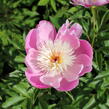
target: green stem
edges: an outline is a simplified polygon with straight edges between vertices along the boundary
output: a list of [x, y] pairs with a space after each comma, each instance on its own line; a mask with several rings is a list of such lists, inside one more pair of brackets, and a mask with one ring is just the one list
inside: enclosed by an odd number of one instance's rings
[[93, 29], [94, 35], [93, 33], [92, 44], [92, 48], [94, 45], [95, 39], [97, 35], [98, 29], [97, 14], [96, 7], [94, 6], [91, 7], [92, 17]]
[[109, 77], [109, 73], [102, 75], [98, 77], [94, 78], [94, 81], [99, 80], [104, 78]]
[[65, 92], [69, 97], [73, 102], [74, 100], [74, 99], [72, 95], [68, 92]]
[[32, 99], [32, 107], [34, 107], [34, 105], [36, 101], [36, 100], [38, 97], [38, 95], [40, 91], [40, 89], [35, 89], [34, 92]]
[[101, 20], [101, 22], [99, 28], [99, 32], [102, 26], [104, 21], [105, 21], [105, 17], [108, 15], [109, 11], [108, 9], [103, 16]]

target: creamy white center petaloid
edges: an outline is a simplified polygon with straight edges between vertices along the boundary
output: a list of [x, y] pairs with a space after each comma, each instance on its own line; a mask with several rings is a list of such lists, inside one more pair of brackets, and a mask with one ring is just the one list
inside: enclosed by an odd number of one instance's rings
[[73, 48], [71, 48], [70, 44], [66, 42], [62, 42], [61, 40], [55, 40], [54, 42], [50, 40], [46, 42], [45, 42], [42, 44], [41, 45], [38, 51], [37, 64], [37, 66], [43, 70], [43, 71], [50, 72], [62, 72], [66, 70], [67, 70], [68, 66], [71, 66], [73, 64], [76, 57], [75, 57]]

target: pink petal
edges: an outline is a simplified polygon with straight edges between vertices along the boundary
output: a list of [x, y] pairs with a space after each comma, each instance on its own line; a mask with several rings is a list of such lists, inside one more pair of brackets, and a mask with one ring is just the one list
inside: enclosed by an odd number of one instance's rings
[[25, 59], [25, 64], [27, 65], [28, 69], [29, 69], [34, 73], [37, 75], [41, 75], [40, 69], [38, 68], [36, 63], [37, 61], [37, 59], [38, 51], [32, 48], [30, 49], [29, 49], [28, 53]]
[[92, 61], [88, 55], [84, 54], [81, 54], [77, 56], [75, 62], [75, 63], [79, 64], [83, 64], [84, 66], [88, 66], [92, 65]]
[[79, 83], [79, 79], [75, 80], [71, 82], [66, 81], [68, 80], [63, 79], [60, 84], [60, 87], [56, 89], [58, 90], [61, 91], [70, 91], [76, 87], [77, 87]]
[[63, 41], [64, 42], [68, 42], [70, 45], [74, 50], [78, 48], [80, 46], [80, 42], [78, 38], [81, 36], [82, 32], [82, 27], [78, 24], [76, 23], [71, 26], [71, 27], [70, 29], [70, 24], [67, 20], [66, 23], [62, 25], [62, 26], [59, 30], [57, 34], [56, 39], [59, 39]]
[[27, 51], [31, 48], [35, 48], [36, 50], [36, 43], [37, 39], [36, 34], [36, 29], [31, 29], [33, 30], [30, 30], [26, 38], [25, 45], [26, 52], [29, 52]]
[[35, 48], [36, 50], [38, 46], [39, 48], [39, 44], [48, 40], [54, 40], [56, 35], [56, 31], [53, 25], [49, 22], [45, 20], [41, 20], [43, 21], [40, 21], [36, 28], [31, 30], [30, 31], [27, 36], [26, 38], [25, 47], [27, 53], [30, 48]]
[[31, 85], [37, 88], [48, 88], [51, 87], [44, 84], [40, 81], [40, 76], [37, 76], [29, 70], [27, 69], [25, 73], [27, 79]]
[[71, 47], [75, 50], [78, 48], [79, 48], [80, 44], [80, 42], [78, 38], [74, 36], [70, 35], [65, 35], [62, 40], [69, 43]]
[[95, 0], [97, 1], [92, 1], [92, 5], [97, 6], [99, 6], [109, 3], [109, 1], [107, 0]]
[[80, 5], [81, 5], [85, 7], [98, 6], [99, 6], [109, 3], [109, 1], [107, 0], [84, 0], [86, 1], [80, 0], [71, 0], [75, 3], [73, 4]]
[[81, 25], [77, 23], [74, 23], [69, 30], [69, 34], [70, 34], [79, 38], [81, 37], [83, 30]]
[[69, 34], [65, 34], [67, 35], [62, 36], [62, 38], [58, 38], [64, 42], [66, 42], [70, 44], [70, 46], [74, 49], [72, 50], [77, 50], [75, 49], [79, 48], [80, 44], [80, 42], [78, 38], [78, 37], [73, 36]]
[[45, 20], [42, 20], [42, 22], [41, 20], [37, 26], [37, 32], [38, 30], [37, 34], [38, 40], [38, 44], [49, 40], [54, 40], [56, 35], [56, 31], [53, 25], [49, 22]]
[[77, 80], [79, 78], [79, 74], [83, 69], [83, 65], [81, 64], [74, 64], [74, 65], [68, 68], [67, 71], [63, 72], [63, 76], [66, 80], [70, 82], [71, 81]]
[[82, 76], [87, 73], [92, 71], [92, 66], [86, 66], [86, 68], [85, 66], [79, 75], [80, 76]]
[[71, 0], [73, 1], [75, 5], [81, 5], [85, 7], [89, 7], [93, 4], [91, 4], [91, 0], [85, 0], [87, 1], [79, 0]]
[[57, 38], [61, 37], [62, 39], [62, 36], [66, 34], [69, 30], [69, 28], [70, 24], [68, 20], [65, 21], [67, 22], [63, 24], [58, 31], [57, 36], [56, 34], [56, 38]]
[[81, 71], [79, 75], [80, 75], [80, 76], [85, 74], [86, 73], [91, 71], [92, 67], [91, 68], [92, 64], [92, 61], [89, 56], [88, 56], [85, 54], [80, 54], [82, 55], [78, 55], [75, 61], [76, 64], [83, 64], [84, 66], [83, 70]]
[[76, 55], [85, 54], [87, 54], [92, 60], [93, 56], [93, 49], [88, 41], [84, 40], [80, 40], [80, 47], [75, 51]]
[[75, 36], [79, 38], [80, 38], [80, 37], [82, 34], [83, 30], [81, 25], [77, 23], [74, 23], [70, 28], [71, 23], [67, 20], [66, 19], [66, 23], [63, 24], [59, 30], [56, 37], [57, 38], [61, 37], [62, 39], [62, 35], [63, 36], [67, 34], [72, 34], [70, 35]]
[[45, 84], [53, 87], [56, 88], [60, 87], [60, 82], [62, 79], [61, 75], [59, 74], [57, 75], [53, 74], [52, 76], [52, 72], [50, 73], [48, 73], [42, 76], [41, 75], [40, 81], [41, 79], [41, 82]]

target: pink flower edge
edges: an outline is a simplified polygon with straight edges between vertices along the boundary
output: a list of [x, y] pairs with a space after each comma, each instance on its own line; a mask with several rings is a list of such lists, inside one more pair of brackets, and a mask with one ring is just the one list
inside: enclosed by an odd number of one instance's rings
[[76, 5], [81, 5], [87, 8], [87, 7], [96, 6], [101, 6], [109, 3], [109, 0], [95, 0], [97, 1], [89, 0], [84, 1], [82, 0], [72, 0], [72, 2]]
[[[26, 58], [25, 59], [25, 63], [27, 67], [25, 74], [27, 78], [27, 79], [31, 85], [37, 88], [48, 88], [52, 87], [60, 91], [69, 91], [73, 89], [78, 86], [79, 82], [79, 77], [82, 76], [88, 72], [90, 72], [92, 69], [93, 49], [88, 41], [79, 39], [82, 33], [82, 28], [80, 24], [76, 23], [71, 26], [70, 25], [72, 24], [67, 21], [65, 24], [62, 25], [57, 34], [53, 25], [49, 22], [45, 20], [42, 21], [40, 21], [38, 25], [33, 29], [29, 32], [26, 38], [25, 47], [27, 54]], [[63, 71], [64, 72], [54, 72], [58, 70], [53, 70], [52, 72], [44, 71], [46, 70], [45, 68], [43, 72], [42, 70], [37, 63], [40, 59], [41, 58], [41, 62], [40, 60], [41, 66], [42, 66], [45, 61], [42, 61], [44, 59], [40, 57], [39, 59], [39, 54], [43, 54], [42, 50], [40, 53], [41, 48], [45, 48], [43, 49], [48, 52], [49, 52], [48, 49], [50, 47], [55, 50], [55, 48], [59, 51], [63, 52], [69, 61], [64, 60], [62, 61], [69, 64], [71, 60], [74, 61], [68, 69]], [[66, 53], [65, 50], [62, 51], [61, 48], [62, 47], [68, 51]], [[58, 66], [60, 62], [61, 64], [61, 59], [57, 59], [59, 60]], [[50, 42], [50, 46], [48, 47], [48, 46]], [[46, 48], [43, 47], [46, 45]], [[72, 53], [70, 56], [70, 52]], [[41, 55], [42, 57], [44, 56], [43, 55]], [[57, 49], [59, 48], [60, 46], [60, 49]], [[72, 49], [73, 51], [73, 52], [71, 51]], [[44, 55], [45, 55], [45, 53], [44, 51]], [[69, 56], [66, 55], [68, 54]]]

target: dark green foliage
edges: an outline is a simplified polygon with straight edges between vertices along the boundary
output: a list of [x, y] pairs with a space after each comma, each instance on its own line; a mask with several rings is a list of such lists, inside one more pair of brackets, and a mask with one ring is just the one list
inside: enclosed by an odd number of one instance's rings
[[[85, 8], [81, 6], [72, 6], [69, 0], [0, 0], [0, 109], [109, 109], [109, 10], [108, 5], [99, 7], [96, 7], [95, 11], [97, 12], [95, 17], [93, 11], [89, 8]], [[64, 23], [66, 19], [68, 19], [73, 22], [78, 22], [83, 26], [84, 32], [81, 38], [88, 40], [92, 44], [94, 52], [93, 67], [93, 71], [80, 78], [80, 83], [78, 87], [73, 90], [69, 92], [59, 92], [52, 88], [50, 89], [42, 89], [44, 90], [37, 89], [31, 86], [27, 81], [24, 74], [25, 68], [26, 68], [24, 64], [25, 50], [24, 48], [25, 38], [26, 35], [30, 29], [35, 27], [38, 22], [43, 19], [51, 21], [57, 29]], [[94, 22], [95, 19], [95, 24]]]

